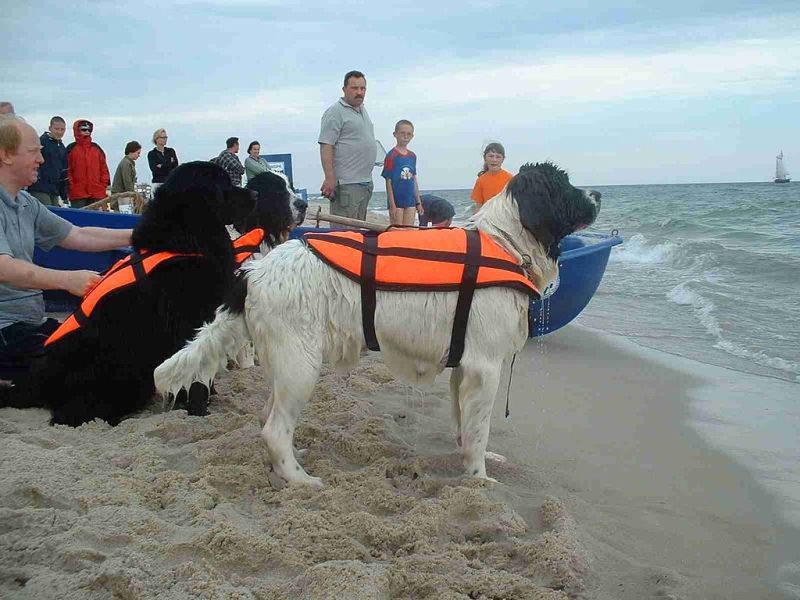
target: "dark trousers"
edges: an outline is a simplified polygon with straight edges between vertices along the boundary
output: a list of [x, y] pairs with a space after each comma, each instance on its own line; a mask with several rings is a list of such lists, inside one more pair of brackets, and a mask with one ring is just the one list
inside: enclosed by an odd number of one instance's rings
[[15, 323], [0, 330], [0, 379], [9, 380], [17, 384], [23, 380], [30, 370], [34, 360], [42, 355], [44, 351], [44, 343], [60, 324], [56, 319], [48, 318], [42, 325], [36, 325], [25, 323]]
[[70, 199], [69, 203], [72, 208], [83, 208], [88, 205], [98, 200], [91, 198], [84, 198], [82, 199]]

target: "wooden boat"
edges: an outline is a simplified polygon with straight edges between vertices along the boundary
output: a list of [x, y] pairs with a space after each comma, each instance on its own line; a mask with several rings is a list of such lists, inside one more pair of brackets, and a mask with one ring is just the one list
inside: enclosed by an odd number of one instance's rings
[[[609, 234], [585, 233], [569, 236], [562, 241], [560, 260], [560, 285], [555, 294], [545, 301], [532, 302], [529, 314], [529, 336], [534, 337], [544, 335], [562, 327], [577, 317], [590, 301], [602, 280], [612, 247], [623, 242], [622, 238], [615, 230]], [[45, 267], [64, 270], [85, 269], [103, 272], [130, 251], [120, 250], [97, 253], [87, 253], [56, 248], [48, 252], [35, 251], [34, 263]], [[53, 207], [53, 211], [76, 225], [116, 228], [133, 228], [138, 221], [140, 215], [92, 211]], [[45, 301], [48, 312], [70, 312], [76, 307], [78, 299], [64, 291], [45, 291]], [[297, 227], [291, 236], [297, 238], [307, 231], [331, 231], [327, 228]]]

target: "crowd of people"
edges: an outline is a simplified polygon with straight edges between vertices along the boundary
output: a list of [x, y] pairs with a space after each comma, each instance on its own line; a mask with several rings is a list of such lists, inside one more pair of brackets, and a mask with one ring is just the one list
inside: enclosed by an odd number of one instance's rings
[[[130, 245], [131, 230], [77, 227], [44, 207], [57, 205], [82, 208], [106, 198], [109, 193], [136, 192], [137, 180], [136, 163], [143, 149], [136, 139], [127, 143], [112, 180], [104, 150], [91, 138], [96, 126], [87, 119], [77, 119], [72, 126], [74, 141], [65, 146], [66, 121], [60, 116], [51, 117], [48, 130], [40, 135], [23, 119], [15, 114], [13, 103], [0, 100], [0, 383], [14, 380], [42, 350], [43, 343], [57, 323], [45, 316], [42, 289], [61, 289], [80, 296], [98, 282], [98, 274], [91, 271], [58, 271], [39, 267], [32, 262], [35, 247], [48, 250], [56, 246], [80, 251], [103, 251]], [[322, 114], [318, 143], [324, 178], [320, 191], [330, 202], [331, 214], [364, 220], [373, 191], [372, 170], [382, 163], [391, 224], [412, 226], [417, 215], [420, 226], [449, 227], [455, 214], [453, 205], [439, 196], [420, 193], [417, 177], [417, 155], [408, 147], [414, 136], [414, 124], [405, 118], [397, 121], [393, 133], [396, 143], [382, 161], [377, 161], [374, 127], [364, 104], [367, 86], [364, 73], [350, 70], [344, 77], [342, 96]], [[229, 137], [224, 150], [210, 160], [226, 170], [233, 185], [241, 186], [243, 175], [250, 179], [271, 168], [260, 155], [261, 145], [256, 139], [249, 144], [244, 164], [239, 158], [239, 137]], [[506, 152], [500, 143], [491, 143], [484, 150], [484, 164], [470, 196], [478, 207], [499, 193], [512, 176], [501, 168]], [[180, 163], [174, 149], [168, 146], [168, 132], [161, 127], [152, 134], [153, 148], [146, 154], [155, 190]]]
[[[341, 97], [322, 114], [318, 141], [324, 178], [320, 190], [322, 195], [329, 200], [331, 214], [362, 220], [366, 219], [367, 209], [373, 193], [372, 172], [376, 165], [383, 165], [381, 175], [385, 182], [389, 217], [392, 225], [413, 226], [417, 217], [420, 225], [450, 226], [454, 212], [452, 205], [442, 197], [421, 194], [417, 177], [417, 155], [408, 147], [414, 136], [414, 124], [405, 118], [397, 121], [393, 134], [397, 144], [381, 160], [377, 160], [374, 126], [364, 103], [367, 89], [366, 75], [356, 70], [345, 73]], [[74, 141], [65, 147], [63, 140], [67, 125], [61, 116], [53, 116], [47, 131], [39, 137], [44, 161], [40, 168], [38, 179], [26, 190], [46, 206], [60, 205], [81, 208], [107, 197], [110, 185], [110, 193], [135, 192], [138, 180], [136, 164], [143, 147], [136, 139], [128, 142], [112, 178], [109, 173], [105, 151], [92, 140], [95, 124], [85, 118], [73, 122]], [[244, 175], [248, 180], [271, 168], [260, 155], [261, 145], [257, 139], [249, 143], [244, 163], [239, 159], [240, 143], [238, 137], [228, 137], [224, 150], [211, 160], [228, 173], [234, 185], [241, 186]], [[494, 142], [484, 148], [484, 163], [470, 196], [478, 208], [499, 193], [513, 175], [502, 168], [506, 152], [501, 144]], [[159, 128], [152, 135], [153, 148], [147, 153], [153, 192], [179, 163], [175, 150], [167, 145], [168, 137], [165, 128]], [[0, 113], [15, 114], [12, 102], [0, 102]], [[433, 208], [433, 214], [426, 215], [426, 204]]]

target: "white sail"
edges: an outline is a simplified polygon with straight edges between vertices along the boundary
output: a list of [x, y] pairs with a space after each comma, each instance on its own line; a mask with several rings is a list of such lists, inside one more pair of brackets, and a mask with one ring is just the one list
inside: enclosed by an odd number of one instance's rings
[[785, 180], [788, 178], [788, 174], [785, 169], [783, 162], [783, 152], [781, 151], [776, 157], [776, 169], [775, 180]]

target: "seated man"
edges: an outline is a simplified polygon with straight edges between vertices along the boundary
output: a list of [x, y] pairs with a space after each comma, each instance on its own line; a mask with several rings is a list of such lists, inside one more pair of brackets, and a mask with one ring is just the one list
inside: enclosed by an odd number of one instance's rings
[[47, 251], [55, 246], [82, 251], [105, 251], [129, 245], [132, 231], [91, 227], [77, 227], [53, 213], [23, 189], [37, 180], [39, 166], [44, 162], [39, 138], [34, 129], [21, 118], [13, 115], [0, 115], [0, 378], [6, 385], [20, 381], [28, 372], [34, 359], [42, 354], [44, 342], [59, 324], [55, 319], [46, 319], [42, 289], [63, 289], [81, 297], [99, 281], [99, 274], [89, 270], [61, 271], [39, 267], [32, 262], [35, 246]]
[[430, 194], [420, 194], [420, 200], [422, 211], [419, 215], [419, 225], [426, 228], [430, 222], [433, 227], [450, 227], [455, 211], [451, 203], [441, 197]]

